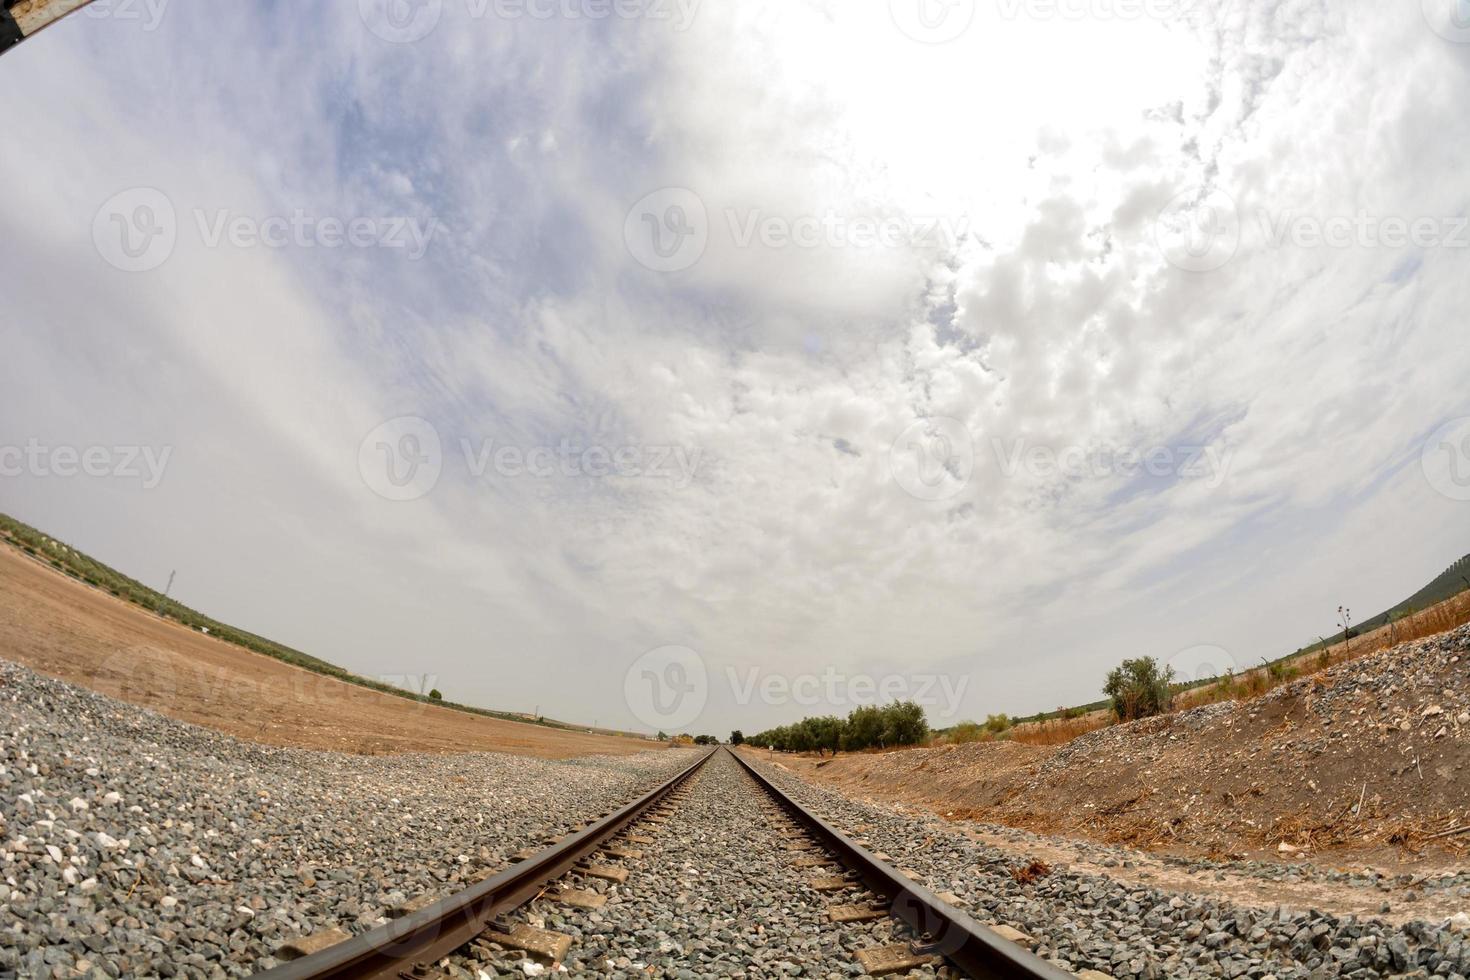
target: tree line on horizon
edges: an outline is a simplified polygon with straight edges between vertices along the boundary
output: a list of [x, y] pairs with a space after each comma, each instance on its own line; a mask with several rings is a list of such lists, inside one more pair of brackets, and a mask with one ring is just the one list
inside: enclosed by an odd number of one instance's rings
[[923, 708], [915, 702], [906, 701], [883, 706], [868, 705], [855, 708], [844, 718], [833, 715], [810, 717], [789, 725], [781, 726], [744, 738], [745, 742], [760, 747], [786, 752], [818, 751], [822, 753], [917, 745], [927, 740], [930, 731]]

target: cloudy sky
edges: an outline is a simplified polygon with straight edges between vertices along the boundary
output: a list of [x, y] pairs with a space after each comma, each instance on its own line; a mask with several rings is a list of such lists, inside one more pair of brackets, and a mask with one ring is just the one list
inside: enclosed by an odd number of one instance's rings
[[175, 595], [204, 611], [371, 676], [425, 677], [457, 701], [645, 730], [748, 731], [885, 695], [926, 699], [932, 722], [1094, 700], [1108, 668], [1126, 655], [1247, 666], [1330, 631], [1339, 605], [1376, 613], [1470, 550], [1470, 184], [1470, 18], [1450, 0], [1384, 4], [1160, 0], [740, 0], [380, 0], [234, 4], [211, 0], [102, 0], [0, 57], [7, 102], [0, 202], [0, 507], [161, 588], [176, 568]]

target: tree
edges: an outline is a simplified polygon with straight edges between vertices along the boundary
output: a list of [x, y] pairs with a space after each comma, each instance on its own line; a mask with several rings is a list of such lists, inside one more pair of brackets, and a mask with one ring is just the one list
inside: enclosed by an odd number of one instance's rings
[[842, 742], [842, 747], [851, 751], [883, 746], [884, 720], [882, 710], [875, 706], [866, 705], [855, 708], [849, 713]]
[[437, 688], [430, 690], [429, 696], [432, 701], [442, 701], [442, 694]]
[[913, 701], [897, 702], [883, 709], [884, 721], [884, 743], [895, 746], [921, 744], [928, 736], [929, 730], [923, 708]]
[[809, 748], [818, 751], [820, 755], [829, 752], [835, 756], [841, 747], [844, 730], [844, 722], [840, 718], [833, 716], [821, 716], [804, 720], [802, 724], [805, 731]]
[[669, 740], [669, 736], [664, 731], [659, 731], [657, 734], [657, 741], [662, 742], [666, 742]]
[[740, 730], [733, 730], [729, 739], [729, 744], [737, 746], [743, 744], [745, 741], [743, 734]]
[[1111, 699], [1113, 711], [1119, 720], [1126, 721], [1160, 714], [1170, 710], [1172, 703], [1171, 685], [1174, 675], [1173, 668], [1163, 668], [1152, 656], [1126, 660], [1109, 674], [1102, 692]]

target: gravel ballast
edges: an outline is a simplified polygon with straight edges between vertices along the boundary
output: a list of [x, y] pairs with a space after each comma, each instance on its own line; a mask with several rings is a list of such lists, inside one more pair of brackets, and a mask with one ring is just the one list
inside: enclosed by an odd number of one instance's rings
[[382, 923], [387, 910], [425, 893], [446, 894], [507, 863], [514, 852], [638, 795], [695, 759], [693, 750], [664, 750], [630, 756], [551, 761], [499, 754], [362, 756], [257, 746], [98, 695], [0, 660], [0, 972], [29, 977], [206, 976], [243, 975], [274, 965], [273, 951], [290, 938], [334, 925], [355, 934]]
[[[828, 920], [828, 904], [862, 901], [859, 890], [825, 895], [810, 888], [812, 878], [833, 872], [797, 867], [797, 860], [815, 852], [787, 851], [785, 844], [804, 835], [792, 832], [770, 799], [727, 753], [719, 752], [694, 778], [678, 809], [661, 825], [636, 827], [633, 833], [652, 837], [653, 843], [636, 845], [641, 856], [620, 863], [630, 872], [626, 884], [612, 885], [598, 879], [573, 877], [569, 884], [605, 894], [609, 901], [600, 911], [582, 911], [541, 899], [529, 905], [515, 920], [574, 937], [563, 968], [571, 976], [708, 978], [801, 976], [841, 978], [863, 975], [853, 951], [913, 938], [904, 925], [888, 918], [861, 924], [835, 925]], [[476, 944], [474, 958], [454, 958], [449, 965], [458, 976], [539, 975], [540, 966], [514, 953]], [[936, 976], [935, 969], [920, 968], [910, 975]]]
[[1363, 980], [1395, 976], [1463, 978], [1470, 970], [1470, 917], [1439, 923], [1416, 921], [1397, 927], [1376, 920], [1334, 916], [1308, 910], [1243, 908], [1196, 896], [1183, 896], [1056, 868], [1024, 885], [1011, 874], [1023, 864], [1016, 857], [971, 840], [941, 820], [902, 814], [883, 806], [857, 802], [810, 784], [779, 767], [753, 760], [754, 764], [794, 798], [848, 833], [887, 853], [934, 891], [958, 895], [960, 907], [982, 923], [1006, 925], [1032, 937], [1036, 952], [1067, 970], [1093, 969], [1117, 978], [1238, 977], [1314, 978], [1347, 977]]

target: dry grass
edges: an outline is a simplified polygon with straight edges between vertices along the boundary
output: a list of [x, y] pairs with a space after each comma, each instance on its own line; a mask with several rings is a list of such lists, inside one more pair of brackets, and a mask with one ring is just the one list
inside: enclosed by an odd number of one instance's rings
[[[1285, 663], [1259, 667], [1176, 695], [1173, 706], [1175, 711], [1227, 700], [1250, 700], [1301, 676], [1317, 673], [1337, 664], [1360, 658], [1396, 645], [1442, 633], [1470, 623], [1470, 592], [1465, 592], [1389, 625], [1351, 639], [1350, 643], [1310, 652]], [[1048, 746], [1064, 744], [1079, 736], [1116, 723], [1111, 712], [1103, 710], [1072, 718], [1053, 718], [1017, 724], [1002, 736], [1027, 745]], [[954, 741], [986, 740], [988, 732], [973, 738], [962, 737]]]
[[1014, 726], [1007, 735], [1012, 740], [1023, 744], [1045, 746], [1064, 744], [1081, 735], [1107, 726], [1112, 723], [1111, 715], [1101, 711], [1070, 719], [1057, 718], [1025, 723]]
[[1175, 709], [1195, 707], [1227, 699], [1249, 700], [1302, 675], [1317, 673], [1337, 664], [1354, 660], [1405, 642], [1421, 639], [1457, 628], [1470, 622], [1470, 593], [1462, 593], [1434, 606], [1394, 623], [1327, 648], [1307, 653], [1284, 664], [1258, 668], [1176, 695]]
[[1050, 865], [1043, 861], [1033, 860], [1027, 865], [1010, 868], [1008, 873], [1018, 883], [1024, 885], [1031, 883], [1050, 874], [1053, 870]]

